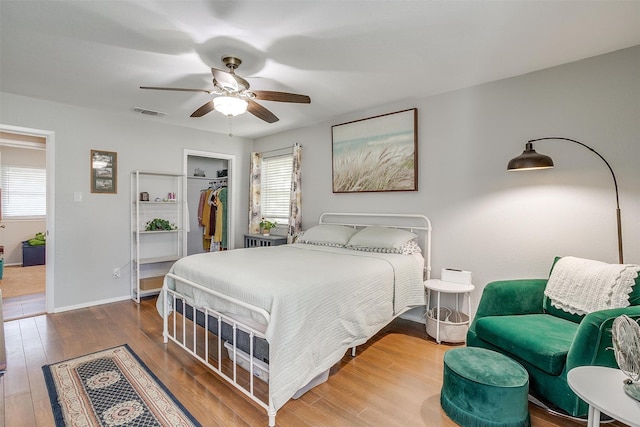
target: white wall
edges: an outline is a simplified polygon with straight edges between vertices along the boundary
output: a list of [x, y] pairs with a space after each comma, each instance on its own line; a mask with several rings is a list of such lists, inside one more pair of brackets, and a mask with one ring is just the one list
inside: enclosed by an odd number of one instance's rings
[[[135, 169], [183, 173], [183, 149], [190, 149], [237, 155], [238, 165], [248, 164], [252, 141], [245, 139], [162, 124], [162, 118], [140, 118], [131, 111], [116, 115], [5, 93], [0, 95], [0, 124], [55, 131], [55, 210], [53, 235], [49, 234], [48, 241], [55, 239], [54, 308], [58, 310], [126, 297], [129, 293], [130, 215], [130, 172]], [[118, 152], [118, 191], [116, 195], [90, 194], [90, 149]], [[238, 246], [242, 245], [242, 236], [247, 227], [248, 179], [245, 174], [238, 174], [237, 217], [234, 222]], [[113, 267], [123, 267], [121, 280], [112, 279]], [[74, 192], [82, 192], [83, 201], [74, 203]]]
[[[619, 183], [624, 237], [625, 262], [640, 263], [640, 97], [640, 46], [517, 77], [430, 97], [358, 112], [312, 127], [256, 139], [256, 150], [266, 150], [299, 142], [303, 145], [303, 227], [312, 226], [322, 211], [425, 213], [433, 221], [433, 277], [439, 277], [440, 268], [450, 267], [471, 270], [478, 288], [473, 296], [476, 304], [485, 284], [490, 281], [507, 278], [547, 277], [554, 255], [571, 255], [617, 263], [614, 190], [610, 173], [603, 162], [588, 150], [569, 142], [547, 141], [534, 144], [537, 151], [552, 156], [556, 165], [555, 169], [532, 172], [506, 172], [508, 160], [521, 153], [527, 140], [547, 136], [563, 136], [583, 142], [600, 152], [613, 167]], [[414, 107], [419, 109], [419, 192], [334, 194], [331, 190], [331, 125]]]

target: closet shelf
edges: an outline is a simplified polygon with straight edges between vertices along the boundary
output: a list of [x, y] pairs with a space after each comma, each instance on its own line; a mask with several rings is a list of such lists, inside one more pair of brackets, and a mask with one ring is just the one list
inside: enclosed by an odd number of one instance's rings
[[199, 180], [208, 181], [221, 181], [226, 180], [229, 178], [227, 177], [203, 177], [191, 176], [187, 176], [187, 179]]

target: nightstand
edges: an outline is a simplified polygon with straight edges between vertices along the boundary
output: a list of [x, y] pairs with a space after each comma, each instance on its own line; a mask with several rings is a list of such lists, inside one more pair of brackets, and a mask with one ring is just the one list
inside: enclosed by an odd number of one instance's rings
[[[435, 336], [431, 336], [435, 338], [437, 343], [441, 343], [440, 334], [441, 323], [440, 316], [441, 310], [440, 299], [441, 293], [455, 294], [456, 298], [456, 311], [459, 311], [459, 296], [466, 294], [468, 301], [468, 313], [469, 320], [466, 322], [465, 329], [468, 329], [468, 325], [471, 317], [470, 313], [471, 301], [471, 292], [476, 288], [471, 284], [464, 284], [444, 281], [437, 279], [430, 279], [423, 282], [427, 293], [427, 310], [429, 309], [431, 298], [431, 292], [437, 292], [436, 309], [436, 314], [435, 319], [436, 327]], [[453, 342], [458, 342], [458, 340], [454, 340]], [[429, 319], [427, 319], [428, 324]]]
[[287, 243], [287, 236], [277, 235], [268, 235], [266, 236], [262, 234], [244, 234], [244, 247], [246, 248], [283, 245]]

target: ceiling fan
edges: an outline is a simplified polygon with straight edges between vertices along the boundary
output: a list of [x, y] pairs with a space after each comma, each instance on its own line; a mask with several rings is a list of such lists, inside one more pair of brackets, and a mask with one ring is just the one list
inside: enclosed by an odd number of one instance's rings
[[213, 90], [202, 89], [159, 87], [140, 86], [141, 89], [180, 91], [203, 92], [217, 96], [200, 107], [192, 113], [190, 117], [201, 117], [214, 110], [218, 111], [230, 117], [248, 112], [269, 123], [274, 123], [280, 119], [255, 100], [310, 104], [310, 96], [284, 92], [259, 90], [249, 90], [250, 86], [249, 82], [243, 78], [235, 74], [235, 70], [239, 67], [242, 62], [239, 58], [232, 56], [226, 56], [221, 59], [229, 71], [220, 70], [215, 68], [211, 68], [213, 76]]

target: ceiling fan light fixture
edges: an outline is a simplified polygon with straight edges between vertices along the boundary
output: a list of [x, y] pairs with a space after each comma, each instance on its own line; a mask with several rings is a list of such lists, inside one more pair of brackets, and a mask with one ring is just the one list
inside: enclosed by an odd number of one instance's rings
[[233, 117], [247, 112], [248, 104], [246, 100], [240, 98], [229, 96], [220, 96], [213, 99], [214, 107], [215, 110], [229, 117]]

